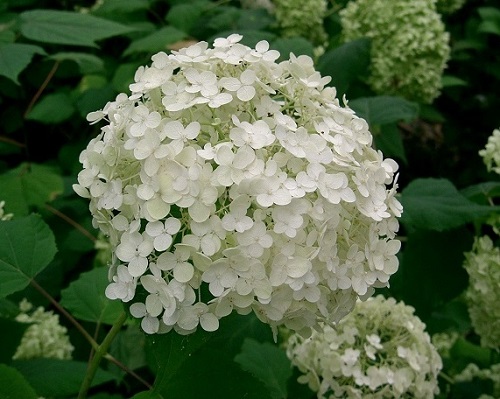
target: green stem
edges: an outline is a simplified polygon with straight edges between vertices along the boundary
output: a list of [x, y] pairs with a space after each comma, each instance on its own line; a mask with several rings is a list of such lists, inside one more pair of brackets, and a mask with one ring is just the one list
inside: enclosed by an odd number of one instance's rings
[[94, 350], [98, 349], [98, 344], [93, 338], [73, 316], [68, 312], [42, 287], [33, 279], [30, 282], [31, 285], [45, 297], [50, 301], [55, 308], [69, 320], [86, 339]]
[[121, 328], [126, 320], [127, 316], [125, 312], [123, 312], [116, 321], [102, 342], [95, 351], [95, 355], [91, 360], [87, 369], [87, 372], [82, 383], [78, 397], [78, 399], [82, 399], [86, 398], [87, 394], [102, 358], [106, 355], [109, 348], [112, 342], [121, 329]]

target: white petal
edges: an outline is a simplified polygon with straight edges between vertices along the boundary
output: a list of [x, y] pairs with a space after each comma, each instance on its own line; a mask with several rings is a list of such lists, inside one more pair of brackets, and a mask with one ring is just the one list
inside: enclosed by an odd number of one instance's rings
[[217, 317], [214, 314], [210, 313], [206, 313], [200, 316], [200, 324], [202, 328], [206, 331], [210, 332], [215, 331], [219, 328], [219, 321]]

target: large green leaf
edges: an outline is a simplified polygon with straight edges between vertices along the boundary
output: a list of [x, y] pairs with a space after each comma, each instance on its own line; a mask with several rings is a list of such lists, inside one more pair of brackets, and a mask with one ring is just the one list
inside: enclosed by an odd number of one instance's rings
[[194, 1], [180, 4], [173, 5], [170, 9], [166, 17], [166, 19], [170, 25], [186, 33], [190, 33], [191, 29], [196, 25], [200, 17], [208, 4], [209, 5], [210, 3], [206, 1]]
[[335, 86], [339, 95], [345, 94], [351, 83], [361, 77], [366, 75], [370, 61], [370, 40], [365, 38], [351, 41], [331, 50], [328, 51], [319, 58], [317, 66], [322, 75], [327, 75], [332, 77], [331, 85]]
[[46, 124], [58, 124], [70, 118], [75, 111], [75, 109], [70, 98], [67, 94], [61, 92], [49, 94], [41, 98], [39, 102], [37, 102], [27, 116], [27, 119], [37, 121]]
[[271, 45], [272, 49], [279, 51], [280, 55], [280, 60], [285, 60], [289, 59], [291, 53], [297, 56], [302, 55], [307, 55], [313, 58], [314, 48], [312, 43], [306, 39], [301, 37], [295, 37], [293, 38], [279, 38], [273, 41]]
[[19, 84], [18, 77], [21, 72], [28, 66], [35, 54], [46, 54], [42, 47], [33, 45], [16, 43], [8, 43], [0, 45], [0, 75], [8, 78], [17, 84]]
[[272, 398], [277, 399], [287, 398], [287, 383], [292, 374], [292, 366], [290, 361], [284, 351], [275, 344], [267, 342], [260, 343], [253, 339], [248, 338], [243, 342], [242, 351], [235, 357], [235, 361], [240, 364], [243, 369], [249, 372], [266, 385]]
[[264, 399], [271, 398], [267, 388], [250, 374], [244, 371], [234, 362], [234, 358], [240, 351], [245, 337], [251, 337], [260, 341], [271, 339], [270, 328], [262, 323], [252, 315], [243, 316], [231, 315], [221, 320], [220, 328], [215, 332], [207, 333], [200, 329], [192, 335], [182, 336], [173, 331], [167, 334], [148, 337], [147, 341], [149, 345], [147, 351], [152, 369], [156, 370], [157, 377], [154, 386], [154, 391], [170, 399], [205, 398], [231, 399], [235, 398]]
[[[87, 363], [78, 361], [40, 358], [20, 361], [14, 361], [12, 364], [28, 381], [40, 396], [62, 398], [77, 394], [87, 370]], [[114, 379], [114, 376], [110, 373], [101, 369], [98, 369], [92, 382], [92, 386], [96, 386]]]
[[500, 209], [499, 207], [486, 206], [477, 204], [469, 200], [459, 192], [451, 182], [446, 179], [424, 178], [412, 181], [401, 193], [401, 200], [404, 210], [401, 220], [406, 226], [424, 229], [441, 231], [454, 228], [469, 222], [487, 217], [491, 213]]
[[96, 47], [96, 41], [115, 36], [133, 32], [135, 29], [121, 24], [87, 14], [67, 11], [47, 10], [31, 10], [20, 13], [20, 28], [22, 35], [29, 39], [41, 42], [48, 43]]
[[377, 96], [373, 97], [358, 98], [349, 102], [349, 106], [355, 111], [357, 115], [365, 119], [369, 125], [382, 125], [402, 121], [410, 121], [414, 119], [418, 116], [419, 109], [418, 104], [411, 102], [400, 97], [388, 96]]
[[166, 26], [144, 37], [134, 40], [124, 52], [123, 55], [125, 56], [136, 53], [154, 53], [160, 51], [168, 51], [168, 45], [175, 43], [186, 38], [187, 34], [171, 26]]
[[64, 61], [67, 60], [75, 62], [79, 67], [81, 74], [91, 74], [101, 72], [104, 70], [104, 61], [100, 58], [95, 55], [86, 53], [72, 52], [60, 52], [50, 56], [50, 58], [60, 61]]
[[385, 157], [395, 157], [401, 160], [407, 165], [407, 159], [402, 136], [397, 124], [393, 123], [393, 124], [382, 125], [380, 133], [374, 136], [376, 148], [382, 151]]
[[57, 250], [53, 234], [48, 225], [38, 215], [31, 215], [26, 217], [16, 218], [13, 220], [0, 222], [0, 297], [4, 297], [10, 294], [25, 288], [35, 276], [47, 266], [53, 258]]
[[497, 7], [481, 7], [477, 9], [477, 10], [482, 20], [478, 27], [478, 31], [486, 33], [491, 33], [496, 35], [500, 35], [500, 9]]
[[107, 298], [104, 293], [107, 285], [109, 284], [107, 267], [101, 267], [82, 274], [65, 289], [61, 293], [61, 304], [71, 312], [77, 319], [99, 323], [109, 324], [113, 324], [123, 310], [122, 302], [118, 301], [113, 301]]
[[29, 383], [20, 372], [15, 369], [4, 364], [0, 364], [0, 398], [5, 399], [36, 399], [39, 397]]
[[440, 310], [445, 303], [460, 295], [467, 286], [468, 282], [467, 274], [462, 265], [464, 258], [464, 252], [470, 250], [472, 243], [472, 234], [464, 227], [443, 232], [417, 230], [409, 234], [403, 248], [400, 269], [391, 279], [391, 291], [397, 298], [414, 307], [424, 322], [428, 321], [434, 311]]
[[28, 215], [32, 207], [41, 207], [46, 203], [51, 201], [63, 192], [64, 187], [63, 180], [60, 175], [55, 172], [53, 168], [43, 165], [33, 163], [29, 164], [24, 163], [17, 167], [8, 171], [0, 176], [1, 197], [5, 204], [5, 208], [6, 212], [14, 213], [15, 216], [23, 216]]

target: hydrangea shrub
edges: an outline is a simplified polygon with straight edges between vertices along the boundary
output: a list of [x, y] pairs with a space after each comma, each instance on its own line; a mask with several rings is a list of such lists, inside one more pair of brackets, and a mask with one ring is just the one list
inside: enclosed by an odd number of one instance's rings
[[355, 0], [349, 2], [345, 8], [340, 11], [342, 31], [345, 41], [366, 37], [371, 39], [371, 62], [368, 83], [376, 93], [399, 95], [411, 100], [430, 104], [439, 94], [442, 86], [441, 79], [450, 55], [449, 35], [436, 9], [435, 0]]
[[316, 393], [318, 398], [414, 398], [431, 398], [439, 392], [437, 377], [442, 367], [442, 361], [437, 351], [433, 346], [422, 322], [414, 313], [413, 308], [391, 298], [387, 299], [380, 295], [356, 304], [355, 310], [333, 327], [326, 325], [319, 331], [313, 331], [311, 337], [305, 338], [297, 334], [291, 335], [287, 343], [287, 355], [303, 374], [299, 378], [299, 382], [306, 383]]
[[238, 42], [243, 38], [238, 34], [216, 39], [212, 48], [203, 41], [168, 55], [162, 51], [152, 57], [152, 66], [138, 68], [130, 94], [120, 94], [102, 110], [88, 114], [92, 124], [104, 118], [106, 124], [79, 157], [83, 167], [74, 191], [89, 200], [94, 226], [108, 236], [113, 253], [107, 297], [133, 303], [129, 308], [147, 333], [166, 332], [173, 328], [184, 335], [195, 331], [199, 325], [208, 332], [218, 329], [220, 319], [235, 311], [243, 315], [252, 312], [275, 329], [280, 325], [304, 333], [323, 322], [336, 322], [352, 310], [358, 297], [368, 298], [376, 287], [386, 286], [391, 275], [398, 269], [397, 253], [401, 244], [395, 237], [402, 208], [395, 196], [397, 164], [371, 147], [372, 139], [367, 123], [336, 97], [336, 88], [324, 86], [331, 80], [315, 71], [311, 57], [291, 55], [290, 60], [277, 63], [279, 53], [262, 40], [253, 49]]

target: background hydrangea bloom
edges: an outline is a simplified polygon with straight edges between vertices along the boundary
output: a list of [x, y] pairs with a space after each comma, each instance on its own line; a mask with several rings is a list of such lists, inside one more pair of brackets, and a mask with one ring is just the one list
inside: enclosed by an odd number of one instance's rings
[[16, 321], [23, 323], [29, 323], [30, 325], [25, 332], [15, 353], [13, 359], [49, 358], [62, 359], [70, 359], [74, 348], [69, 340], [66, 327], [62, 326], [59, 321], [59, 316], [50, 311], [46, 311], [43, 307], [39, 307], [32, 312], [32, 304], [25, 300], [20, 303], [21, 313], [16, 317]]
[[500, 347], [500, 299], [500, 250], [488, 236], [485, 236], [476, 238], [471, 252], [467, 253], [466, 252], [464, 266], [469, 276], [469, 286], [467, 290], [466, 295], [469, 313], [473, 327], [476, 332], [481, 338], [481, 345], [486, 347], [495, 348]]
[[434, 0], [418, 0], [409, 2], [405, 0], [351, 0], [340, 13], [343, 34], [345, 41], [366, 37], [371, 38], [371, 62], [368, 83], [376, 93], [400, 95], [411, 100], [427, 103], [431, 102], [440, 94], [442, 74], [450, 55], [449, 37], [440, 16], [436, 11]]
[[438, 393], [437, 376], [442, 367], [442, 361], [425, 330], [425, 325], [413, 314], [414, 309], [401, 302], [397, 303], [393, 298], [386, 299], [380, 295], [363, 302], [358, 302], [353, 312], [347, 316], [334, 327], [326, 326], [320, 331], [313, 331], [311, 337], [304, 338], [297, 334], [290, 336], [287, 345], [287, 355], [303, 374], [298, 380], [303, 383], [307, 383], [312, 390], [317, 392], [317, 398], [396, 398], [404, 397], [421, 398], [429, 398]]
[[[325, 87], [331, 78], [319, 76], [310, 57], [292, 55], [290, 60], [276, 63], [279, 54], [263, 40], [252, 49], [239, 43], [241, 35], [216, 39], [212, 49], [204, 41], [168, 55], [162, 52], [152, 56], [152, 66], [138, 68], [129, 96], [123, 93], [101, 110], [87, 116], [92, 123], [104, 119], [108, 122], [80, 155], [83, 168], [73, 189], [89, 201], [94, 225], [109, 237], [114, 257], [106, 296], [126, 302], [134, 300], [130, 310], [149, 334], [173, 329], [186, 335], [200, 326], [209, 332], [218, 329], [219, 319], [235, 311], [242, 314], [252, 312], [275, 329], [281, 325], [304, 332], [324, 321], [338, 321], [352, 309], [358, 297], [370, 297], [375, 287], [386, 286], [390, 276], [398, 270], [397, 254], [401, 244], [395, 237], [402, 208], [395, 197], [397, 164], [371, 147], [372, 139], [366, 121], [356, 116], [349, 107], [340, 105], [334, 88]], [[138, 289], [142, 293], [140, 302], [136, 295]]]
[[314, 44], [319, 45], [323, 45], [327, 39], [327, 35], [324, 29], [323, 21], [325, 17], [327, 9], [327, 0], [311, 0], [307, 1], [295, 0], [273, 0], [274, 8], [274, 13], [278, 24], [284, 37], [291, 37], [300, 36], [310, 40]]
[[492, 171], [500, 175], [500, 129], [495, 129], [492, 134], [489, 138], [485, 148], [479, 151], [479, 155], [483, 158], [483, 161], [486, 166], [488, 171]]

